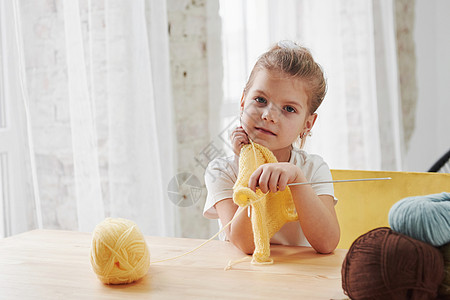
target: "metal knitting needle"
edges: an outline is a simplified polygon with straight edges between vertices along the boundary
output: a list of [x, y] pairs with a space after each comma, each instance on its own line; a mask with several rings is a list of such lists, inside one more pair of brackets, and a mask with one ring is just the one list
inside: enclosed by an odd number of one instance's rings
[[[304, 185], [308, 185], [328, 183], [336, 183], [353, 182], [366, 181], [370, 181], [389, 180], [393, 178], [389, 177], [385, 177], [383, 178], [374, 178], [356, 179], [340, 180], [320, 181], [312, 182], [292, 183], [288, 184], [288, 186]], [[231, 188], [226, 188], [228, 189], [223, 189], [226, 190], [234, 190]]]
[[333, 183], [353, 182], [362, 181], [370, 181], [385, 180], [389, 180], [393, 178], [389, 177], [385, 177], [383, 178], [374, 178], [358, 179], [340, 180], [323, 181], [311, 182], [294, 183], [288, 184], [288, 186], [303, 185], [309, 184], [313, 185], [314, 184]]

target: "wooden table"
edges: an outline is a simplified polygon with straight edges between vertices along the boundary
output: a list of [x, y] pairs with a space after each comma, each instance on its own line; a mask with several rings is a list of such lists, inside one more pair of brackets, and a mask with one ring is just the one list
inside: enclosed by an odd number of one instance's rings
[[[104, 285], [97, 278], [89, 263], [90, 234], [70, 231], [35, 230], [0, 240], [0, 299], [160, 299], [185, 298], [183, 299], [219, 298], [232, 299], [236, 298], [277, 299], [346, 299], [341, 287], [341, 265], [347, 250], [336, 250], [333, 254], [325, 255], [318, 254], [311, 248], [303, 247], [271, 246], [274, 265], [251, 265], [249, 260], [235, 265], [228, 271], [223, 270], [230, 260], [236, 260], [246, 256], [229, 243], [215, 240], [192, 253], [179, 259], [151, 265], [147, 276], [137, 282], [127, 285]], [[151, 262], [175, 256], [190, 250], [201, 244], [204, 240], [158, 237], [146, 237], [151, 255]]]

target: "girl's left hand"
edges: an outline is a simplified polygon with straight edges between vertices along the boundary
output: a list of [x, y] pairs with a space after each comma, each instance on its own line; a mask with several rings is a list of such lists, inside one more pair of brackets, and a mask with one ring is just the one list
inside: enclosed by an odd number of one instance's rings
[[258, 186], [262, 192], [265, 193], [269, 191], [274, 193], [278, 191], [282, 191], [286, 188], [287, 184], [296, 182], [302, 178], [304, 178], [303, 174], [300, 168], [297, 166], [287, 162], [281, 163], [272, 163], [264, 164], [257, 168], [251, 176], [249, 180], [248, 187], [254, 191], [255, 191]]

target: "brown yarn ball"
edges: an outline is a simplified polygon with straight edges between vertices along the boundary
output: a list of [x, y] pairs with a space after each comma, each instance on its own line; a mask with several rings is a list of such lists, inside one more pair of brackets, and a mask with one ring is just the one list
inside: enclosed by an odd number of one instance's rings
[[342, 286], [346, 294], [352, 299], [436, 299], [438, 288], [443, 279], [444, 273], [444, 264], [442, 256], [438, 249], [430, 245], [393, 231], [386, 227], [380, 227], [363, 234], [354, 241], [347, 254], [342, 266]]
[[448, 299], [450, 300], [450, 243], [445, 244], [447, 245], [442, 246], [439, 248], [442, 254], [443, 254], [444, 262], [444, 279], [441, 284], [439, 288], [439, 294], [442, 300], [443, 299]]

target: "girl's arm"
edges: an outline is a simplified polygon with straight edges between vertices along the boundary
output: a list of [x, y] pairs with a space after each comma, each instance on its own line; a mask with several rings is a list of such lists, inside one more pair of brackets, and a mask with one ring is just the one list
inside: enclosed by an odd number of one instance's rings
[[[310, 185], [299, 185], [290, 187], [296, 209], [301, 227], [305, 236], [313, 248], [320, 253], [331, 253], [336, 247], [340, 238], [340, 230], [334, 206], [334, 200], [332, 196], [328, 195], [323, 195], [317, 196]], [[255, 191], [257, 185], [264, 194], [268, 191], [275, 192], [278, 190], [284, 190], [288, 183], [298, 183], [307, 181], [303, 173], [299, 167], [289, 163], [275, 163], [260, 166], [251, 176], [249, 182], [249, 188]]]
[[[246, 212], [242, 212], [233, 222], [233, 223], [224, 230], [229, 241], [242, 251], [247, 254], [253, 254], [255, 248], [254, 243], [253, 237], [253, 233], [251, 221]], [[230, 222], [233, 217], [243, 209], [247, 210], [247, 208], [240, 207], [234, 203], [232, 199], [229, 198], [216, 203], [215, 207], [219, 216], [219, 217], [223, 227]]]
[[[230, 226], [225, 229], [225, 233], [229, 241], [246, 254], [252, 254], [255, 248], [254, 243], [252, 225], [247, 213], [242, 212]], [[222, 226], [224, 226], [229, 223], [236, 214], [240, 212], [243, 208], [236, 205], [232, 199], [228, 198], [216, 203], [215, 207], [220, 219]], [[235, 128], [230, 137], [234, 153], [239, 156], [242, 146], [249, 143], [248, 136], [241, 126]]]
[[331, 253], [336, 247], [340, 238], [340, 230], [334, 206], [334, 200], [332, 196], [328, 195], [323, 195], [317, 196], [311, 186], [292, 186], [291, 190], [298, 215], [299, 221], [306, 238], [314, 249], [320, 253]]

